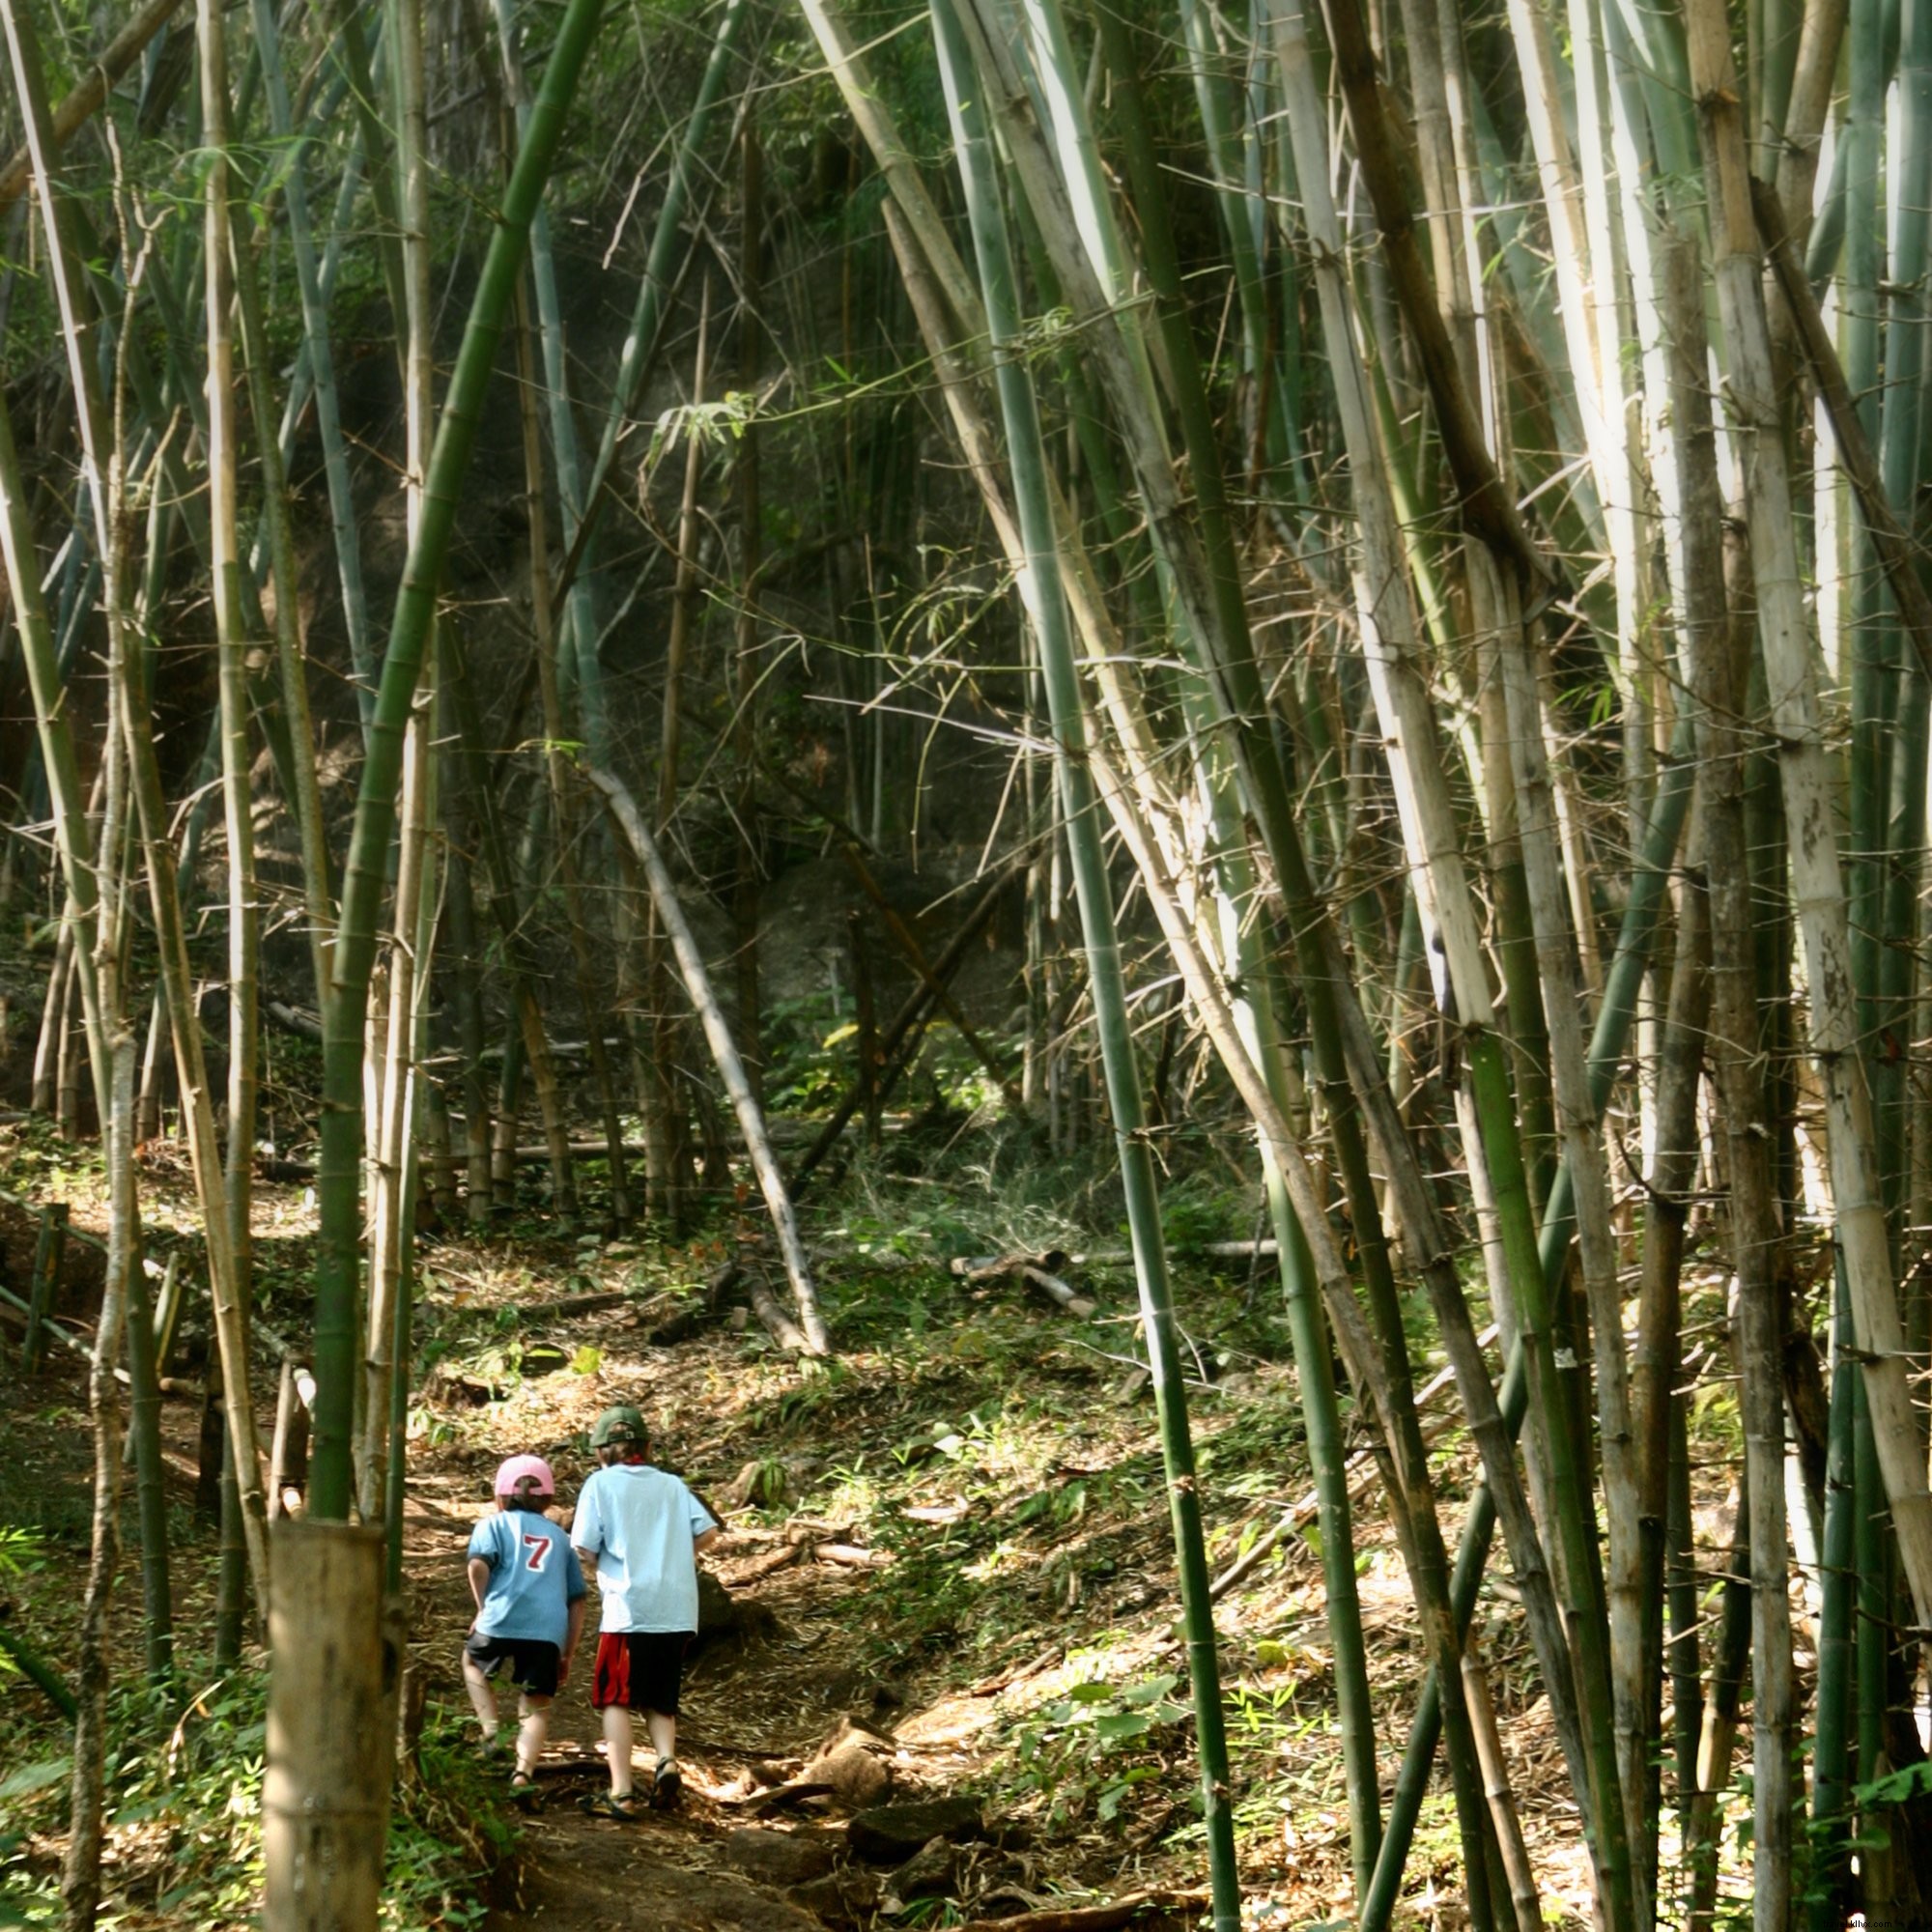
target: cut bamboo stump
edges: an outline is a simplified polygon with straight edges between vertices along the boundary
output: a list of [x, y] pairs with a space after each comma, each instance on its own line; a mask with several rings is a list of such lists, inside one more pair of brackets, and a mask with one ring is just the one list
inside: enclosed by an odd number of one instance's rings
[[283, 1518], [270, 1528], [270, 1636], [272, 1659], [263, 1805], [266, 1932], [376, 1932], [395, 1749], [397, 1696], [404, 1652], [400, 1613], [385, 1590], [385, 1540], [380, 1528]]

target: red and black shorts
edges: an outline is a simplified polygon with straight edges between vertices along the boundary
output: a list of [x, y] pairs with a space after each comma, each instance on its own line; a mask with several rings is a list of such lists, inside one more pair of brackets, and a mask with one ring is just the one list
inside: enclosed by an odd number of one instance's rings
[[471, 1634], [465, 1643], [466, 1656], [489, 1678], [503, 1670], [509, 1680], [529, 1694], [548, 1698], [554, 1695], [558, 1686], [560, 1652], [557, 1644], [537, 1640]]
[[604, 1632], [599, 1636], [590, 1700], [594, 1710], [614, 1706], [673, 1716], [678, 1714], [684, 1654], [693, 1637], [691, 1633]]

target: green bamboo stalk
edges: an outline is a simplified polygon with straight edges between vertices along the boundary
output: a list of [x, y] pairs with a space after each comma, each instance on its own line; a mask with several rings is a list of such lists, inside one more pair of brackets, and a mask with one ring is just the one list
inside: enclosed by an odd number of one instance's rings
[[[564, 546], [573, 546], [583, 515], [584, 492], [582, 452], [571, 400], [564, 321], [547, 213], [540, 207], [533, 222], [530, 242], [531, 270], [540, 325], [545, 402], [548, 410]], [[580, 570], [570, 583], [565, 611], [555, 627], [560, 642], [557, 670], [560, 698], [570, 696], [577, 684], [578, 638], [588, 640], [582, 648], [594, 650], [598, 636], [593, 585]], [[514, 107], [519, 138], [526, 129], [531, 99], [512, 0], [493, 0], [508, 95]]]
[[[261, 470], [263, 520], [270, 534], [270, 562], [276, 589], [274, 628], [281, 703], [296, 742], [307, 746], [315, 743], [299, 621], [299, 570], [282, 448], [267, 428], [273, 420], [267, 333], [254, 260], [247, 243], [240, 240], [233, 252], [237, 304]], [[292, 800], [301, 851], [302, 886], [319, 1009], [327, 994], [328, 948], [334, 912], [327, 832], [315, 758], [295, 760], [296, 788]]]
[[501, 206], [438, 428], [426, 480], [423, 517], [412, 538], [395, 611], [359, 788], [338, 927], [331, 996], [325, 1017], [325, 1103], [317, 1179], [321, 1215], [317, 1270], [315, 1429], [309, 1508], [324, 1520], [346, 1520], [351, 1498], [359, 1264], [362, 1035], [401, 766], [402, 740], [435, 616], [438, 589], [466, 469], [530, 224], [563, 132], [564, 120], [601, 15], [603, 0], [570, 0]]
[[[1591, 1042], [1589, 1060], [1592, 1104], [1599, 1109], [1606, 1104], [1635, 1024], [1638, 993], [1647, 973], [1655, 932], [1692, 794], [1689, 720], [1683, 720], [1654, 804]], [[1359, 1912], [1361, 1932], [1386, 1932], [1401, 1888], [1403, 1873], [1428, 1784], [1441, 1719], [1434, 1673], [1427, 1679], [1388, 1808], [1383, 1845], [1371, 1889]], [[1496, 1500], [1486, 1481], [1473, 1497], [1457, 1554], [1451, 1596], [1460, 1628], [1465, 1628], [1474, 1609], [1496, 1520]], [[1546, 1208], [1538, 1240], [1545, 1276], [1554, 1280], [1563, 1264], [1573, 1231], [1571, 1180], [1566, 1163], [1559, 1166]], [[1505, 1426], [1513, 1437], [1526, 1415], [1528, 1393], [1522, 1350], [1513, 1350], [1497, 1403]]]
[[[711, 52], [671, 166], [657, 223], [627, 332], [618, 373], [582, 498], [581, 519], [564, 570], [573, 581], [594, 569], [594, 533], [616, 455], [616, 447], [657, 357], [665, 314], [674, 286], [674, 265], [683, 242], [682, 227], [702, 147], [721, 98], [742, 22], [749, 10], [745, 0], [725, 0]], [[585, 742], [591, 761], [603, 768], [610, 764], [610, 720], [597, 651], [598, 637], [585, 629], [575, 634], [577, 682]]]
[[[359, 530], [337, 397], [329, 323], [307, 196], [305, 161], [309, 139], [298, 141], [283, 71], [274, 0], [251, 0], [251, 19], [266, 84], [270, 130], [279, 143], [295, 143], [282, 161], [288, 229], [329, 504], [331, 535], [358, 705], [365, 731], [374, 702], [375, 665], [369, 614], [362, 578]], [[270, 420], [257, 409], [258, 434], [266, 450]], [[301, 720], [291, 717], [299, 740]]]
[[1136, 1272], [1159, 1414], [1180, 1582], [1182, 1616], [1196, 1713], [1215, 1932], [1236, 1932], [1241, 1910], [1218, 1669], [1200, 1506], [1151, 1159], [1147, 1140], [1108, 878], [1093, 786], [1079, 753], [1087, 734], [1045, 483], [1046, 462], [1033, 389], [1020, 348], [1014, 276], [980, 87], [950, 0], [935, 0], [932, 15], [954, 146], [969, 211], [1012, 469], [1019, 523], [1029, 561], [1030, 599], [1056, 742], [1056, 765], [1076, 878], [1090, 975], [1136, 1261]]

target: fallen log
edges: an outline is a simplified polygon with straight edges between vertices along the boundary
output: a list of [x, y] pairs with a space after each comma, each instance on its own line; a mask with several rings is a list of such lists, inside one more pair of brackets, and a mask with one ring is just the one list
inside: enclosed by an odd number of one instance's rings
[[806, 1335], [778, 1302], [761, 1277], [754, 1272], [749, 1276], [748, 1291], [752, 1308], [776, 1344], [784, 1351], [796, 1353], [823, 1352], [812, 1350]]
[[1028, 1265], [1021, 1269], [1022, 1278], [1044, 1293], [1069, 1316], [1083, 1320], [1090, 1318], [1097, 1311], [1097, 1303], [1074, 1291], [1066, 1282], [1041, 1268]]

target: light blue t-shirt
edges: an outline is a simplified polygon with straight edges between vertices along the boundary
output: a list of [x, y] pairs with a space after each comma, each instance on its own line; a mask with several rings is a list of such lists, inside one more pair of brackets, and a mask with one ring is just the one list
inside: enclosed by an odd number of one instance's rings
[[696, 1633], [697, 1626], [697, 1586], [694, 1546], [696, 1538], [717, 1526], [716, 1520], [679, 1478], [645, 1463], [618, 1463], [599, 1467], [584, 1481], [569, 1536], [576, 1548], [594, 1555], [602, 1602], [602, 1632]]
[[566, 1532], [539, 1514], [512, 1509], [482, 1520], [472, 1533], [467, 1553], [490, 1563], [491, 1576], [475, 1627], [478, 1635], [563, 1644], [568, 1629], [568, 1605], [587, 1594], [582, 1569]]

